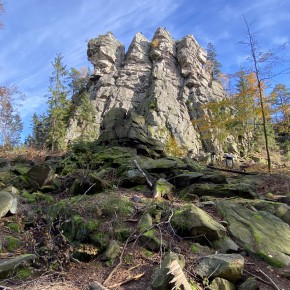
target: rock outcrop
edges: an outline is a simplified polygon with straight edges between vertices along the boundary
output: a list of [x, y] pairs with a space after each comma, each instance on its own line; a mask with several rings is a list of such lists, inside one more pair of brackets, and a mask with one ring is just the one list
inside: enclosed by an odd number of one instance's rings
[[[152, 41], [147, 40], [141, 33], [137, 33], [126, 53], [123, 45], [115, 39], [111, 32], [89, 41], [87, 54], [94, 67], [87, 89], [92, 103], [96, 110], [94, 129], [97, 136], [101, 136], [104, 142], [104, 134], [102, 126], [103, 120], [108, 113], [112, 114], [111, 108], [123, 108], [126, 112], [142, 116], [150, 137], [162, 142], [169, 151], [171, 147], [176, 147], [185, 152], [189, 151], [196, 157], [202, 150], [207, 151], [216, 149], [218, 144], [214, 143], [211, 138], [204, 138], [193, 121], [211, 113], [202, 106], [206, 103], [224, 98], [224, 93], [221, 85], [212, 79], [210, 72], [206, 69], [206, 52], [197, 42], [191, 34], [179, 41], [175, 41], [166, 29], [158, 28]], [[77, 139], [81, 133], [77, 119], [72, 115], [67, 135], [67, 141]]]

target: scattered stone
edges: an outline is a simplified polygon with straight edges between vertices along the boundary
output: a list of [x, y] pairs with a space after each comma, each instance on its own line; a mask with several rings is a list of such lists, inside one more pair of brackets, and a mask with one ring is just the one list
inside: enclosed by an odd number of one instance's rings
[[149, 213], [145, 213], [140, 219], [138, 223], [138, 228], [141, 233], [145, 232], [147, 230], [152, 226], [153, 222], [151, 215]]
[[174, 191], [174, 185], [173, 185], [166, 180], [162, 178], [160, 178], [156, 183], [153, 190], [153, 198], [157, 199], [166, 197], [170, 200], [172, 199], [172, 195]]
[[142, 198], [140, 196], [136, 195], [135, 194], [132, 198], [133, 202], [137, 203], [140, 202], [141, 202]]
[[89, 283], [89, 290], [110, 290], [104, 286], [100, 283], [96, 281]]
[[216, 277], [218, 278], [214, 278], [210, 285], [210, 289], [213, 290], [235, 290], [236, 288], [234, 284], [227, 280], [222, 278]]
[[203, 175], [200, 179], [201, 182], [208, 182], [216, 184], [225, 184], [227, 183], [226, 176], [221, 174], [214, 174], [210, 175]]
[[186, 173], [180, 174], [176, 176], [171, 179], [170, 178], [170, 182], [172, 179], [172, 183], [178, 188], [183, 188], [195, 183], [197, 183], [203, 175], [202, 173], [197, 172], [194, 172], [190, 173]]
[[214, 248], [219, 250], [220, 253], [228, 254], [231, 253], [235, 253], [239, 252], [239, 247], [231, 238], [227, 237], [224, 238], [219, 240], [213, 241], [213, 246]]
[[113, 260], [120, 255], [121, 251], [121, 248], [117, 241], [113, 240], [112, 240], [109, 245], [105, 252], [105, 253], [102, 254], [100, 258], [102, 261], [106, 261]]
[[185, 265], [185, 260], [183, 255], [178, 254], [171, 252], [169, 252], [161, 263], [160, 268], [155, 272], [151, 286], [153, 290], [164, 290], [171, 289], [170, 284], [171, 279], [172, 280], [173, 276], [169, 274], [169, 268], [172, 262], [173, 261], [177, 261], [181, 269], [183, 269]]
[[17, 213], [18, 199], [19, 192], [15, 187], [11, 186], [8, 187], [0, 191], [0, 218], [5, 216], [5, 215], [9, 213], [11, 214], [15, 214]]
[[188, 205], [179, 208], [175, 211], [171, 221], [172, 226], [176, 229], [179, 234], [183, 236], [190, 237], [197, 242], [206, 243], [223, 238], [226, 234], [226, 229], [203, 210], [193, 205]]
[[243, 273], [244, 265], [244, 259], [241, 255], [237, 254], [212, 254], [214, 255], [209, 255], [202, 258], [196, 267], [195, 272], [201, 277], [218, 277], [223, 278], [233, 283], [240, 279]]
[[36, 165], [29, 170], [26, 175], [28, 178], [30, 185], [36, 188], [39, 188], [45, 185], [52, 180], [53, 174], [53, 173], [52, 169], [46, 166], [40, 165]]
[[144, 247], [152, 251], [156, 251], [154, 252], [160, 251], [160, 249], [167, 249], [167, 241], [163, 239], [160, 239], [158, 235], [159, 235], [159, 231], [158, 231], [155, 229], [151, 229], [147, 231], [140, 236], [140, 240]]
[[238, 290], [255, 290], [259, 289], [259, 285], [257, 281], [252, 277], [250, 277], [246, 279], [247, 280], [243, 282], [238, 288]]
[[28, 261], [31, 261], [36, 259], [36, 255], [32, 254], [26, 254], [18, 256], [10, 259], [5, 259], [0, 261], [0, 278], [4, 278], [9, 276], [9, 274], [15, 271], [15, 269], [24, 263]]

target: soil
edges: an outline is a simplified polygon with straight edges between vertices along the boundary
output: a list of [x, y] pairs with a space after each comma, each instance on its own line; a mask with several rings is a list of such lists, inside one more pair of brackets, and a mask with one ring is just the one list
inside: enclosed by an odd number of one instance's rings
[[[161, 261], [165, 254], [161, 251], [148, 255], [137, 238], [134, 238], [123, 246], [121, 257], [115, 261], [112, 265], [106, 264], [97, 258], [91, 260], [87, 262], [82, 262], [75, 259], [62, 269], [57, 271], [53, 271], [39, 265], [33, 276], [25, 279], [21, 279], [14, 277], [0, 281], [0, 289], [41, 290], [45, 289], [58, 290], [88, 290], [90, 282], [97, 281], [102, 284], [107, 280], [105, 284], [109, 289], [143, 290], [150, 289], [150, 283], [155, 271], [159, 266]], [[245, 267], [242, 281], [251, 276], [256, 277], [259, 284], [259, 289], [266, 290], [270, 289], [290, 290], [290, 281], [282, 276], [283, 272], [290, 271], [290, 269], [281, 269], [270, 266], [265, 262], [255, 257], [245, 256]], [[209, 253], [193, 253], [190, 249], [190, 241], [183, 239], [173, 233], [167, 223], [161, 226], [160, 230], [168, 241], [172, 250], [185, 255], [186, 259], [186, 266], [184, 272], [188, 279], [198, 283], [198, 289], [209, 289], [202, 285], [201, 281], [195, 274], [195, 266], [199, 259]], [[15, 217], [12, 216], [1, 219], [0, 228], [0, 239], [8, 233], [12, 235], [17, 236], [26, 241], [24, 246], [12, 255], [31, 252], [31, 236], [23, 236], [24, 231], [17, 233], [12, 233], [7, 229], [6, 224], [11, 221], [15, 221]], [[266, 194], [270, 189], [273, 194], [281, 194], [281, 186], [285, 187], [289, 186], [290, 182], [285, 185], [278, 177], [269, 175], [265, 179], [264, 187], [259, 189], [260, 194]], [[144, 198], [150, 198], [147, 194], [143, 195], [139, 193], [130, 190], [120, 189], [121, 193], [130, 196], [138, 195]], [[212, 207], [206, 207], [203, 209], [220, 221], [221, 219]], [[16, 219], [20, 221], [22, 217], [21, 215], [27, 211], [27, 205], [23, 205], [22, 212], [17, 215]], [[137, 222], [133, 220], [129, 222], [133, 228], [137, 226]], [[9, 254], [1, 253], [0, 259], [8, 258]], [[172, 203], [179, 203], [180, 201], [176, 199]], [[39, 235], [44, 234], [39, 230]], [[279, 190], [272, 190], [279, 187]], [[45, 238], [41, 236], [37, 238]]]

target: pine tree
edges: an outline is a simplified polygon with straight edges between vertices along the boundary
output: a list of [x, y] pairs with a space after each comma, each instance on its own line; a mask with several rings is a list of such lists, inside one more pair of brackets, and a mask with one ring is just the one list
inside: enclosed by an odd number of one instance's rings
[[96, 137], [96, 131], [94, 127], [94, 123], [96, 112], [96, 111], [91, 101], [87, 92], [83, 92], [79, 97], [80, 97], [80, 102], [77, 109], [77, 114], [76, 112], [78, 124], [81, 128], [81, 134], [80, 138], [82, 141], [86, 141], [91, 140]]
[[48, 117], [44, 114], [38, 116], [35, 112], [32, 119], [32, 124], [33, 128], [32, 129], [32, 134], [29, 139], [29, 145], [38, 148], [42, 148], [46, 147], [49, 137], [49, 129], [50, 129], [49, 125], [49, 121]]
[[74, 68], [71, 68], [69, 74], [69, 84], [68, 84], [72, 91], [72, 94], [78, 93], [79, 92], [85, 88], [88, 81], [89, 73], [89, 69], [84, 67], [81, 67], [79, 70]]
[[68, 72], [65, 65], [62, 62], [64, 57], [59, 53], [55, 58], [52, 64], [53, 68], [53, 72], [50, 78], [50, 86], [49, 88], [50, 94], [48, 98], [48, 102], [49, 108], [48, 113], [48, 117], [50, 125], [49, 136], [49, 141], [52, 152], [56, 149], [65, 149], [65, 136], [68, 120], [69, 111], [70, 103], [68, 99], [67, 100], [68, 89], [66, 85], [66, 79], [68, 75]]
[[209, 68], [210, 73], [211, 71], [212, 78], [213, 80], [217, 80], [219, 79], [219, 75], [221, 72], [221, 65], [218, 61], [217, 59], [217, 55], [215, 47], [213, 44], [214, 43], [209, 42], [207, 46], [207, 65]]

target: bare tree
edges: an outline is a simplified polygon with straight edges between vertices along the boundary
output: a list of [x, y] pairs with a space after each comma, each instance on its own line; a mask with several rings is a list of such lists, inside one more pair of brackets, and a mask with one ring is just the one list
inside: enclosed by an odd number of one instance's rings
[[239, 43], [246, 45], [249, 49], [250, 55], [249, 59], [252, 64], [250, 71], [254, 73], [256, 78], [257, 83], [258, 95], [259, 103], [261, 111], [262, 119], [263, 132], [265, 140], [265, 146], [266, 150], [268, 167], [268, 171], [271, 172], [271, 158], [270, 154], [268, 133], [267, 126], [266, 109], [265, 105], [266, 97], [264, 94], [263, 82], [271, 80], [273, 77], [278, 75], [290, 69], [287, 68], [273, 75], [273, 67], [278, 64], [279, 60], [278, 56], [274, 51], [270, 50], [264, 51], [260, 50], [257, 40], [254, 34], [251, 29], [245, 17], [244, 20], [246, 27], [246, 41]]

